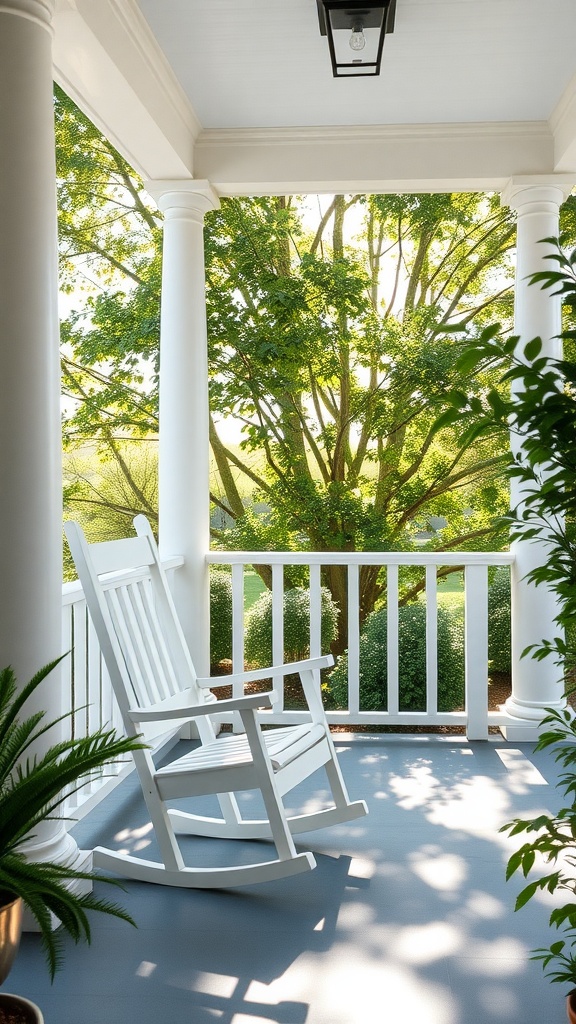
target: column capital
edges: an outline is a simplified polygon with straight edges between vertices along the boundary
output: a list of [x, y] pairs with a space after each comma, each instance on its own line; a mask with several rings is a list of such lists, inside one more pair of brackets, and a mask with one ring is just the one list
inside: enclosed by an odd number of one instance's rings
[[35, 22], [52, 32], [52, 21], [55, 10], [55, 6], [56, 0], [0, 0], [0, 13], [9, 14], [27, 19]]
[[220, 204], [219, 197], [209, 181], [202, 179], [164, 179], [144, 182], [144, 187], [157, 204], [159, 209], [165, 214], [175, 216], [181, 211], [180, 215], [184, 216], [192, 214], [203, 219], [206, 213], [219, 208]]
[[567, 199], [576, 183], [576, 175], [567, 173], [545, 175], [517, 175], [510, 178], [501, 193], [501, 204], [517, 211], [533, 203], [553, 203], [559, 208]]

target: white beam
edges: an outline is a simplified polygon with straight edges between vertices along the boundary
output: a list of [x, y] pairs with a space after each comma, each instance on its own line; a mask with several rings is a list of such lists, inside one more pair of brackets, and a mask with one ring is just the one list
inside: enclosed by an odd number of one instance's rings
[[64, 90], [142, 176], [148, 178], [189, 177], [193, 171], [194, 140], [201, 128], [186, 97], [138, 7], [136, 0], [59, 0], [54, 21], [54, 76]]
[[576, 74], [571, 80], [552, 114], [549, 121], [554, 140], [554, 169], [558, 172], [568, 172], [576, 170]]
[[473, 191], [501, 190], [510, 176], [521, 173], [550, 174], [553, 170], [553, 137], [546, 122], [523, 123], [471, 124], [254, 129], [202, 131], [198, 138], [195, 150], [195, 174], [211, 181], [220, 195], [283, 194], [313, 192], [372, 192], [377, 193]]

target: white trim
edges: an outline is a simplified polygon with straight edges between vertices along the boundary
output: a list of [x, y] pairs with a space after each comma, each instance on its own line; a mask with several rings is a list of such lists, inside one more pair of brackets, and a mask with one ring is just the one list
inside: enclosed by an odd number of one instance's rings
[[195, 140], [203, 128], [186, 94], [144, 16], [135, 0], [109, 0], [119, 20], [133, 40], [134, 44], [144, 63], [168, 101], [174, 108], [191, 133]]
[[559, 171], [568, 171], [576, 168], [576, 74], [569, 83], [550, 117], [549, 122], [554, 139], [555, 156], [555, 168]]
[[196, 140], [198, 150], [208, 146], [245, 147], [289, 145], [297, 144], [311, 146], [330, 144], [339, 145], [346, 143], [380, 143], [401, 140], [450, 139], [503, 137], [508, 140], [512, 138], [534, 138], [550, 140], [551, 134], [550, 127], [546, 121], [521, 122], [438, 123], [434, 124], [351, 126], [337, 126], [219, 129], [202, 129]]
[[511, 176], [524, 173], [550, 175], [554, 173], [554, 138], [547, 122], [363, 126], [221, 130], [201, 131], [195, 145], [195, 174], [209, 180], [220, 195], [252, 195], [317, 193], [322, 192], [366, 193], [500, 191]]
[[200, 129], [199, 121], [184, 92], [134, 0], [75, 0], [75, 4], [60, 4], [54, 17], [54, 77], [66, 92], [142, 176], [152, 178], [182, 177], [193, 173], [194, 141]]
[[252, 564], [272, 565], [277, 564], [300, 565], [405, 565], [438, 566], [486, 565], [491, 566], [514, 564], [514, 555], [510, 552], [471, 552], [467, 551], [401, 552], [387, 551], [383, 552], [357, 551], [305, 551], [291, 552], [220, 551], [212, 550], [205, 556], [208, 564]]

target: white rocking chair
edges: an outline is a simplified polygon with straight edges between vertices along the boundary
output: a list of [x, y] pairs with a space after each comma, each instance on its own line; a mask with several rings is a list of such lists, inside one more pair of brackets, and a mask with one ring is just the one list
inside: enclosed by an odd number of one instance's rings
[[[175, 886], [220, 888], [265, 881], [313, 869], [316, 863], [311, 852], [297, 852], [292, 835], [356, 818], [368, 812], [364, 801], [350, 802], [336, 756], [314, 673], [332, 663], [331, 655], [236, 675], [201, 679], [196, 676], [148, 521], [140, 515], [134, 521], [138, 537], [88, 545], [78, 524], [69, 521], [64, 527], [128, 736], [137, 736], [148, 723], [164, 723], [178, 735], [191, 720], [197, 725], [200, 747], [157, 769], [149, 748], [132, 753], [163, 862], [155, 862], [99, 847], [94, 850], [94, 865], [129, 878]], [[262, 730], [257, 708], [271, 707], [276, 696], [271, 692], [205, 703], [209, 689], [240, 680], [244, 683], [299, 672], [310, 713], [308, 724]], [[216, 868], [186, 867], [175, 834], [273, 841], [277, 856], [270, 861]], [[334, 805], [325, 809], [288, 818], [281, 797], [322, 766], [326, 770]], [[212, 818], [167, 808], [166, 801], [217, 793], [222, 818]], [[260, 790], [268, 819], [242, 820], [234, 793], [246, 790]], [[210, 715], [217, 711], [238, 711], [245, 733], [216, 736]]]

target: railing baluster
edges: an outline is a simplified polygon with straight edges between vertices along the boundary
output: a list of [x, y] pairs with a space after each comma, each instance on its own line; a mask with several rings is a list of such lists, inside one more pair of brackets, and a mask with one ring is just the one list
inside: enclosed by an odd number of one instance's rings
[[309, 568], [310, 574], [310, 657], [316, 657], [322, 655], [321, 624], [321, 566], [318, 564], [311, 564]]
[[[73, 661], [74, 657], [72, 620], [73, 616], [73, 605], [64, 604], [62, 618], [62, 652], [70, 652], [61, 663], [61, 681], [63, 698], [62, 707], [67, 708], [73, 708]], [[78, 804], [78, 793], [70, 793], [67, 797], [63, 810], [64, 815], [69, 814]], [[72, 723], [70, 719], [65, 719], [63, 723], [63, 730], [64, 738], [68, 739], [72, 732]]]
[[[234, 563], [232, 569], [232, 671], [236, 673], [244, 671], [244, 564]], [[233, 695], [237, 697], [242, 695], [241, 685], [236, 682], [233, 686]]]
[[[232, 569], [232, 672], [236, 673], [244, 671], [244, 563], [233, 563]], [[233, 718], [233, 728], [235, 732], [242, 732], [243, 728], [239, 714], [234, 711]], [[232, 696], [237, 697], [244, 695], [241, 681], [232, 684]]]
[[426, 572], [426, 691], [427, 695], [426, 704], [426, 711], [429, 716], [435, 717], [438, 712], [438, 656], [437, 633], [437, 565], [426, 565]]
[[[272, 665], [281, 665], [284, 661], [284, 565], [275, 563], [272, 567]], [[275, 711], [282, 711], [284, 707], [284, 676], [274, 676], [272, 685], [279, 696], [279, 702], [275, 707]]]
[[349, 565], [348, 570], [348, 693], [348, 710], [350, 715], [358, 715], [360, 708], [359, 680], [360, 676], [359, 653], [359, 639], [360, 635], [359, 616], [360, 609], [359, 604], [359, 565]]
[[387, 566], [387, 708], [389, 715], [397, 715], [399, 711], [399, 644], [398, 621], [398, 601], [399, 597], [398, 574], [398, 564]]
[[84, 737], [87, 733], [87, 712], [86, 707], [88, 694], [87, 689], [87, 612], [85, 600], [84, 599], [73, 606], [73, 624], [74, 648], [72, 714], [71, 720], [73, 737]]
[[488, 738], [488, 579], [488, 569], [486, 565], [466, 565], [465, 570], [465, 701], [467, 716], [467, 735], [469, 740], [480, 740]]

